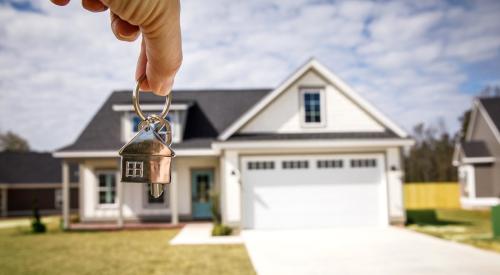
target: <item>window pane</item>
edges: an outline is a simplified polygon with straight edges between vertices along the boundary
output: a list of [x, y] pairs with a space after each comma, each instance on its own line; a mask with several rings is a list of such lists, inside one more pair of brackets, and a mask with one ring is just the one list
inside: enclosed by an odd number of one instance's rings
[[132, 126], [133, 126], [132, 128], [134, 132], [138, 132], [138, 127], [141, 121], [140, 117], [136, 116], [133, 116], [132, 121]]
[[106, 185], [106, 176], [105, 174], [101, 174], [100, 176], [99, 174], [99, 187], [105, 187]]
[[165, 197], [166, 193], [164, 189], [164, 191], [160, 197], [156, 198], [154, 198], [151, 194], [151, 184], [146, 184], [147, 188], [145, 188], [147, 192], [148, 202], [148, 203], [153, 204], [157, 203], [159, 204], [163, 204], [165, 200]]
[[304, 93], [304, 106], [305, 116], [304, 118], [305, 122], [312, 122], [317, 123], [321, 122], [320, 96], [319, 92], [306, 92], [308, 93]]
[[115, 191], [116, 183], [115, 174], [113, 173], [103, 173], [98, 176], [99, 180], [99, 203], [102, 204], [111, 204], [115, 203], [115, 199], [116, 195]]

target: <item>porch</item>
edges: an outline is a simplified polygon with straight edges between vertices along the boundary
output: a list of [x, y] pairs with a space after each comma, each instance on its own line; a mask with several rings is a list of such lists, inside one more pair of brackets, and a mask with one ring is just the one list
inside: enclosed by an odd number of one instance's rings
[[[172, 182], [165, 188], [164, 195], [159, 199], [155, 199], [149, 195], [149, 184], [129, 183], [121, 182], [119, 158], [65, 159], [62, 164], [63, 228], [77, 230], [114, 230], [121, 229], [172, 228], [183, 226], [179, 221], [206, 220], [211, 219], [208, 192], [218, 188], [218, 166], [219, 162], [218, 158], [210, 156], [202, 157], [193, 157], [181, 156], [176, 158], [171, 174]], [[69, 206], [71, 202], [69, 194], [69, 167], [72, 162], [78, 164], [80, 193], [78, 210], [80, 219], [78, 223], [71, 224], [69, 213]]]

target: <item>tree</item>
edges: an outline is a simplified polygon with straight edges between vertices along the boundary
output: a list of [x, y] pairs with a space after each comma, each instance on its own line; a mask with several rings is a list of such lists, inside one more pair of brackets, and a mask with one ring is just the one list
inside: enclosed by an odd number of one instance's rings
[[416, 142], [415, 146], [411, 148], [409, 154], [405, 159], [405, 172], [406, 182], [425, 182], [456, 181], [457, 177], [456, 168], [452, 166], [452, 159], [455, 141], [450, 135], [446, 129], [444, 122], [440, 121], [438, 127], [430, 126], [426, 127], [422, 122], [414, 127], [412, 136]]
[[18, 135], [12, 132], [8, 131], [8, 132], [4, 134], [0, 134], [0, 150], [4, 151], [21, 152], [25, 152], [30, 150], [30, 148], [28, 142], [24, 139]]
[[471, 114], [471, 110], [469, 109], [470, 110], [466, 110], [463, 114], [459, 119], [459, 120], [461, 123], [461, 128], [459, 132], [457, 133], [459, 141], [464, 141], [467, 130], [469, 125]]

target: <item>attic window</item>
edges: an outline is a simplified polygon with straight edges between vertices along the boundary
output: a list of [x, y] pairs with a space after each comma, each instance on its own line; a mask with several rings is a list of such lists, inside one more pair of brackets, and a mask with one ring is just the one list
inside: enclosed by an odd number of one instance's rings
[[302, 122], [303, 126], [324, 126], [324, 114], [322, 98], [323, 98], [323, 90], [319, 88], [306, 88], [301, 90], [301, 96]]

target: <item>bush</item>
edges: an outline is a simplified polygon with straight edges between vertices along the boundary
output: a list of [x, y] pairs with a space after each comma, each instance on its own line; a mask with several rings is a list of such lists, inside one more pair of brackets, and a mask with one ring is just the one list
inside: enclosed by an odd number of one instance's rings
[[34, 204], [33, 210], [33, 214], [34, 218], [31, 224], [32, 232], [35, 233], [42, 233], [46, 232], [46, 226], [43, 222], [42, 224], [41, 218], [38, 207], [36, 201]]
[[221, 224], [215, 224], [212, 230], [212, 236], [224, 236], [231, 235], [232, 231], [232, 228]]
[[219, 201], [220, 203], [219, 195], [216, 191], [211, 194], [211, 209], [212, 219], [214, 226], [212, 230], [212, 236], [224, 236], [231, 235], [232, 231], [232, 228], [224, 225], [223, 226], [220, 211], [220, 206]]

